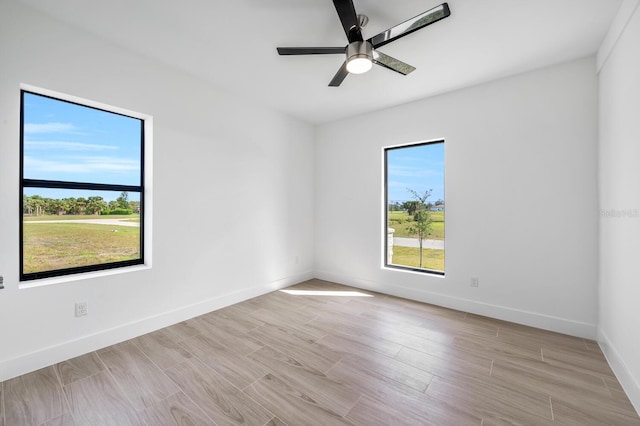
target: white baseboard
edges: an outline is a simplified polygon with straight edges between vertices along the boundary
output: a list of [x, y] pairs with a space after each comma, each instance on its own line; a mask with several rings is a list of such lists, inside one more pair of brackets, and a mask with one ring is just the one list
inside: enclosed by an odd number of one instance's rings
[[619, 354], [615, 347], [611, 342], [606, 334], [602, 330], [598, 330], [598, 343], [612, 369], [623, 388], [629, 399], [640, 416], [640, 385], [630, 372], [626, 364]]
[[313, 272], [306, 272], [264, 284], [255, 286], [209, 299], [190, 305], [108, 329], [56, 345], [48, 347], [11, 359], [0, 362], [0, 382], [65, 360], [66, 360], [106, 347], [209, 312], [217, 310], [230, 305], [314, 278]]
[[458, 310], [542, 329], [594, 340], [597, 338], [597, 324], [591, 324], [558, 317], [491, 304], [417, 289], [404, 287], [387, 283], [383, 283], [321, 271], [316, 271], [316, 278], [383, 293]]

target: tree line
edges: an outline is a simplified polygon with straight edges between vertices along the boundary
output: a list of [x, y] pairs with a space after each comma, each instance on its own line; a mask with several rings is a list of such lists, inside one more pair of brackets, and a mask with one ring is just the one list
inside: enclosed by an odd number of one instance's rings
[[127, 192], [122, 192], [116, 200], [106, 201], [100, 196], [91, 196], [87, 198], [81, 197], [76, 198], [72, 197], [59, 199], [49, 198], [45, 198], [39, 195], [23, 196], [23, 214], [32, 216], [49, 215], [104, 215], [115, 214], [124, 215], [139, 211], [140, 201], [129, 201]]
[[444, 200], [439, 199], [433, 203], [431, 202], [421, 202], [419, 196], [418, 199], [409, 201], [396, 201], [389, 203], [389, 211], [407, 211], [410, 216], [413, 216], [417, 210], [425, 209], [426, 210], [430, 210], [436, 206], [440, 206], [444, 205]]

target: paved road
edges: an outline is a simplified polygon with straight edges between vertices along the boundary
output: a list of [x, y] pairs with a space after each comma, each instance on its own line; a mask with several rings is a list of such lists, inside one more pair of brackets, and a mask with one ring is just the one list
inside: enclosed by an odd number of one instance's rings
[[[419, 247], [419, 240], [416, 238], [412, 238], [394, 237], [393, 242], [394, 246]], [[444, 249], [444, 240], [433, 240], [423, 239], [423, 248], [436, 249]]]
[[128, 221], [127, 219], [71, 219], [69, 220], [55, 220], [33, 221], [29, 221], [26, 223], [84, 223], [93, 224], [108, 225], [115, 226], [113, 225], [122, 226], [139, 227], [139, 222]]

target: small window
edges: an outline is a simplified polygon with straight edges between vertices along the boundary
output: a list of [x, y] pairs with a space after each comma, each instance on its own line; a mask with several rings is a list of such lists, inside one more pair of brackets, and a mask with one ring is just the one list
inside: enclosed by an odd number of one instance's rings
[[388, 148], [384, 149], [385, 163], [385, 224], [384, 228], [385, 254], [384, 266], [444, 275], [445, 267], [445, 220], [444, 175], [444, 141], [436, 141]]
[[21, 198], [20, 227], [20, 277], [21, 281], [134, 265], [144, 263], [144, 128], [144, 119], [109, 111], [116, 108], [88, 106], [77, 102], [23, 90], [21, 94], [21, 165], [20, 194]]

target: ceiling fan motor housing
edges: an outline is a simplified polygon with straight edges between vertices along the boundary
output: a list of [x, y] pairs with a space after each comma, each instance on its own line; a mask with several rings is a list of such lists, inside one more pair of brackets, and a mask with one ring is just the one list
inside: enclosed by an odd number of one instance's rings
[[346, 56], [347, 54], [347, 63], [350, 63], [355, 60], [365, 60], [372, 64], [373, 60], [373, 45], [368, 41], [355, 41], [350, 43], [347, 47]]

